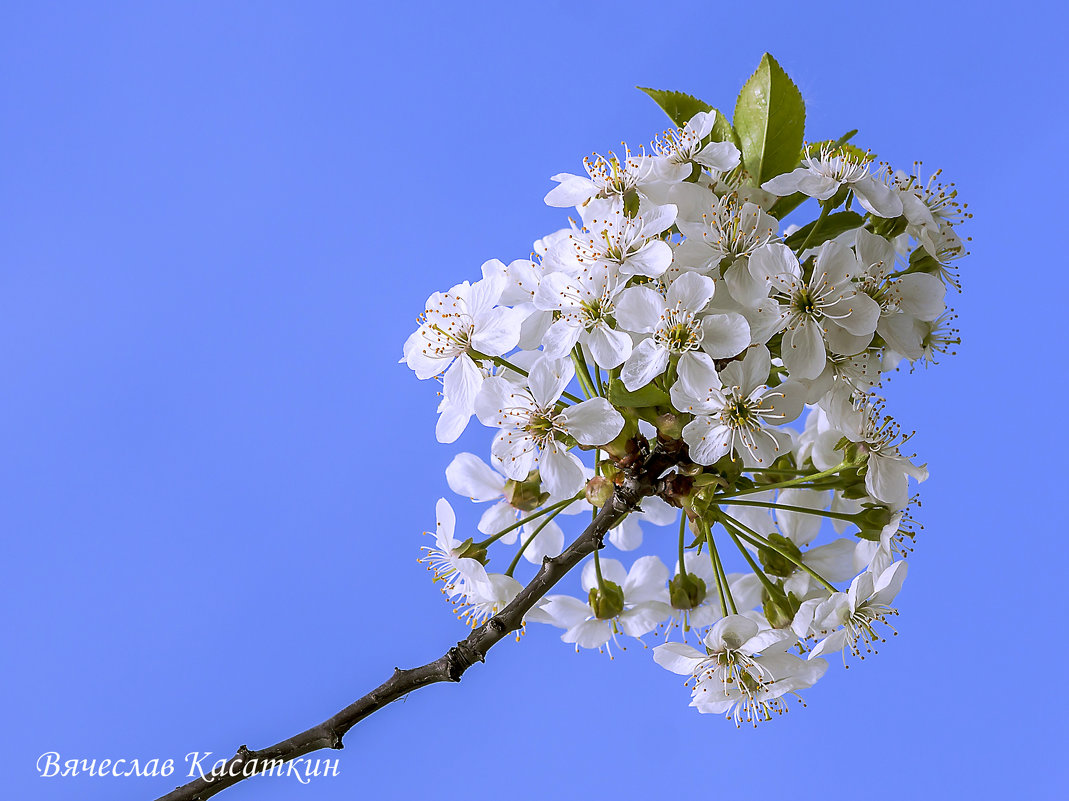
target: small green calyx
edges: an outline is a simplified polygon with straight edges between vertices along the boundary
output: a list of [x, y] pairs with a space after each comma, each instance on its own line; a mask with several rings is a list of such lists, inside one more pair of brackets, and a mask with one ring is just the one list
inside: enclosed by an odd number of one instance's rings
[[455, 555], [461, 558], [469, 558], [474, 559], [485, 566], [487, 562], [487, 551], [485, 547], [482, 547], [475, 543], [472, 538], [468, 538], [461, 543], [454, 551]]
[[868, 452], [863, 443], [855, 443], [843, 436], [836, 445], [836, 450], [842, 450], [844, 453], [844, 464], [860, 467], [867, 464], [868, 458]]
[[623, 408], [618, 408], [624, 418], [624, 425], [617, 437], [599, 447], [613, 459], [618, 461], [626, 459], [636, 452], [637, 448], [636, 439], [639, 435], [638, 418], [633, 409]]
[[620, 586], [610, 581], [603, 580], [599, 587], [595, 587], [590, 590], [588, 600], [596, 618], [604, 620], [614, 618], [622, 612], [624, 607], [624, 593]]
[[781, 586], [777, 583], [776, 592], [772, 593], [765, 589], [762, 594], [762, 606], [764, 615], [773, 628], [786, 628], [791, 625], [800, 605], [799, 599], [792, 593], [784, 593]]
[[694, 574], [682, 573], [672, 579], [669, 583], [670, 602], [673, 608], [683, 610], [693, 609], [702, 603], [706, 598], [707, 590], [704, 580]]
[[508, 503], [517, 509], [526, 512], [532, 511], [545, 503], [550, 497], [550, 493], [541, 491], [539, 472], [533, 469], [523, 481], [510, 480], [506, 481], [503, 494]]
[[783, 554], [789, 555], [800, 562], [802, 558], [802, 553], [795, 543], [788, 538], [778, 533], [772, 533], [766, 536], [772, 547], [762, 547], [758, 549], [758, 556], [767, 573], [785, 578], [793, 574], [796, 565]]
[[879, 541], [883, 530], [890, 524], [894, 516], [890, 509], [881, 505], [869, 504], [864, 504], [862, 510], [853, 516], [853, 522], [860, 528], [856, 535], [866, 540]]

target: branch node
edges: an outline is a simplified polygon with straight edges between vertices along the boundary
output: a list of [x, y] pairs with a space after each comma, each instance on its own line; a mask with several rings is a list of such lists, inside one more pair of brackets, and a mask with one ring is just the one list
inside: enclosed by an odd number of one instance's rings
[[462, 661], [459, 647], [461, 643], [450, 648], [446, 654], [446, 674], [449, 681], [455, 682], [459, 682], [466, 666], [462, 666]]
[[489, 628], [502, 635], [506, 633], [508, 629], [506, 625], [497, 615], [489, 619], [487, 624]]

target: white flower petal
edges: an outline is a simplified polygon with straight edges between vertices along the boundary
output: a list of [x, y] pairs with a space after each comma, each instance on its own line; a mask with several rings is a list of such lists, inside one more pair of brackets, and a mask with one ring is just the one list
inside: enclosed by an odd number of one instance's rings
[[581, 444], [591, 446], [603, 445], [614, 439], [623, 428], [624, 420], [621, 414], [604, 398], [593, 398], [565, 409], [561, 414], [563, 428]]

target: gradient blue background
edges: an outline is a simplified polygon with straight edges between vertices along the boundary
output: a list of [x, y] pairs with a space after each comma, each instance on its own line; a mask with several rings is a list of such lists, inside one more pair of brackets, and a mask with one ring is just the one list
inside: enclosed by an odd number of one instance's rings
[[[892, 408], [933, 472], [923, 489], [925, 529], [900, 601], [902, 635], [866, 664], [832, 671], [789, 716], [752, 732], [691, 711], [681, 684], [635, 647], [621, 659], [571, 651], [549, 627], [533, 627], [521, 645], [505, 642], [459, 684], [423, 690], [362, 723], [347, 739], [337, 779], [255, 779], [222, 795], [224, 799], [695, 797], [1056, 798], [1065, 787], [1065, 654], [1064, 314], [1066, 143], [1064, 14], [1056, 3], [763, 4], [554, 2], [504, 10], [496, 5], [269, 3], [6, 3], [0, 9], [0, 522], [3, 554], [3, 782], [12, 799], [150, 799], [181, 779], [38, 779], [36, 756], [162, 758], [264, 746], [322, 720], [390, 673], [434, 658], [464, 632], [415, 560], [445, 485], [443, 469], [458, 448], [434, 443], [435, 389], [395, 362], [428, 293], [477, 274], [483, 259], [525, 257], [533, 239], [561, 225], [564, 215], [541, 204], [553, 173], [578, 170], [582, 154], [647, 140], [667, 122], [635, 84], [688, 90], [727, 110], [764, 49], [775, 53], [808, 101], [808, 137], [822, 140], [859, 127], [858, 143], [905, 167], [918, 156], [956, 181], [976, 216], [959, 309], [965, 342], [957, 359], [891, 381]], [[483, 454], [489, 435], [474, 425], [459, 445]]]

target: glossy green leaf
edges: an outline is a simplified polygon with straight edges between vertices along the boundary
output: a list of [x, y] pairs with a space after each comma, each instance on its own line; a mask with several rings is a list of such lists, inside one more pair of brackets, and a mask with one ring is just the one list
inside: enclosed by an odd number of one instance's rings
[[688, 94], [669, 90], [659, 90], [643, 87], [637, 87], [653, 99], [665, 112], [677, 127], [681, 128], [699, 111], [714, 112], [716, 116], [709, 140], [714, 141], [729, 141], [739, 147], [738, 137], [724, 114], [707, 103]]
[[768, 212], [772, 216], [779, 220], [783, 220], [784, 217], [804, 202], [810, 198], [806, 195], [798, 192], [787, 196], [779, 198], [771, 207]]
[[864, 218], [852, 211], [841, 211], [843, 212], [832, 213], [822, 220], [816, 220], [804, 226], [786, 238], [785, 243], [788, 247], [795, 249], [805, 243], [810, 234], [820, 222], [819, 228], [807, 244], [807, 248], [815, 247], [847, 231], [859, 228], [864, 224]]
[[[857, 129], [852, 129], [836, 140], [827, 140], [810, 144], [803, 149], [799, 156], [799, 167], [803, 158], [811, 153], [818, 156], [822, 147], [826, 147], [830, 150], [842, 152], [867, 161], [872, 160], [874, 156], [851, 145], [845, 144], [857, 133]], [[781, 221], [785, 216], [807, 200], [808, 196], [801, 193], [794, 194], [779, 198], [769, 210], [770, 215]]]
[[747, 81], [739, 95], [736, 105], [733, 124], [741, 146], [743, 164], [757, 185], [795, 168], [798, 164], [804, 138], [805, 106], [799, 90], [772, 56], [765, 53], [756, 71]]
[[867, 163], [876, 159], [875, 154], [841, 140], [827, 140], [810, 143], [802, 153], [802, 157], [810, 156], [819, 158], [823, 151], [828, 151], [833, 156], [842, 155], [860, 163]]
[[667, 406], [671, 404], [670, 396], [663, 390], [651, 384], [634, 391], [627, 390], [621, 380], [613, 379], [610, 384], [608, 394], [608, 399], [614, 406], [621, 407], [642, 408], [660, 406]]

